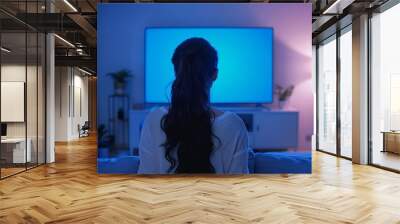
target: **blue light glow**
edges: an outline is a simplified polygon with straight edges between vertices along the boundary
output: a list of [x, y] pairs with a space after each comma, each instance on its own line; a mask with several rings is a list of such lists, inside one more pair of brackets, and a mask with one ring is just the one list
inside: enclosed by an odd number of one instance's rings
[[270, 28], [147, 28], [145, 35], [145, 56], [145, 99], [147, 103], [169, 103], [171, 85], [175, 77], [171, 60], [174, 50], [180, 43], [189, 38], [194, 37], [202, 37], [209, 41], [212, 46], [217, 50], [219, 59], [218, 68], [219, 69], [218, 78], [214, 83], [211, 92], [211, 102], [216, 103], [268, 103], [273, 101], [273, 30]]

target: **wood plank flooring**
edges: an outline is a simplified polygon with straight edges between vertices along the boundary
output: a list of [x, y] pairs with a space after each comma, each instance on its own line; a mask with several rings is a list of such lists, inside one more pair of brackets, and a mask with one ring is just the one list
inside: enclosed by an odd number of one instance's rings
[[25, 171], [25, 167], [23, 168], [0, 168], [1, 169], [1, 173], [2, 177], [6, 177], [20, 172]]
[[96, 147], [95, 138], [85, 138], [85, 139], [67, 144], [57, 144], [56, 163], [40, 167], [0, 181], [0, 223], [212, 223], [374, 223], [400, 223], [400, 175], [368, 166], [352, 165], [350, 161], [340, 159], [321, 153], [313, 153], [313, 175], [259, 175], [237, 176], [166, 176], [98, 175], [96, 171]]
[[396, 170], [400, 170], [400, 154], [397, 154], [389, 152], [383, 152], [376, 150], [375, 150], [373, 154], [373, 160], [374, 164], [380, 165], [382, 166], [391, 168]]

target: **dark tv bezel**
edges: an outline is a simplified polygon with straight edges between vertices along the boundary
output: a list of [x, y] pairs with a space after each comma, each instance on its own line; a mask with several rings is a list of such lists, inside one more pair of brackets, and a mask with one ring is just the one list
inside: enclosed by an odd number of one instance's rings
[[151, 106], [156, 105], [169, 105], [171, 102], [151, 102], [147, 101], [146, 90], [147, 77], [146, 64], [147, 57], [146, 53], [147, 47], [146, 39], [147, 35], [147, 31], [151, 29], [267, 29], [272, 31], [272, 86], [271, 90], [272, 94], [272, 98], [271, 101], [262, 101], [256, 102], [252, 101], [246, 102], [211, 102], [212, 105], [223, 106], [221, 107], [230, 106], [236, 106], [240, 105], [247, 106], [252, 105], [273, 104], [274, 102], [275, 77], [274, 70], [275, 72], [274, 65], [274, 57], [275, 53], [274, 40], [274, 27], [268, 27], [246, 26], [214, 26], [189, 26], [191, 27], [185, 26], [148, 26], [150, 27], [145, 27], [144, 32], [144, 86], [143, 91], [144, 101], [144, 105], [147, 105]]

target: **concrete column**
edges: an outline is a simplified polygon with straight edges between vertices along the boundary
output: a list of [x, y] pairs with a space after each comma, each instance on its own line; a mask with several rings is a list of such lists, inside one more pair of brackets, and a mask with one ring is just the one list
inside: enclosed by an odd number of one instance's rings
[[54, 34], [47, 34], [46, 39], [47, 50], [46, 55], [47, 59], [47, 75], [46, 80], [47, 84], [46, 85], [47, 89], [46, 96], [47, 103], [46, 114], [47, 115], [46, 119], [47, 123], [46, 130], [47, 130], [46, 135], [47, 147], [46, 152], [47, 158], [46, 162], [51, 163], [55, 161], [54, 135], [55, 133], [55, 68], [55, 57], [54, 50], [55, 46], [54, 41]]
[[[46, 97], [46, 163], [51, 163], [55, 162], [55, 147], [54, 143], [55, 127], [55, 45], [54, 34], [50, 33], [46, 35]], [[50, 1], [46, 1], [47, 12], [54, 12], [54, 6]]]
[[352, 104], [352, 159], [354, 163], [361, 164], [368, 164], [368, 15], [363, 15], [354, 19], [352, 26], [352, 65], [353, 72], [352, 82], [352, 93], [353, 97]]
[[71, 82], [72, 76], [71, 67], [56, 67], [55, 70], [55, 86], [56, 84], [55, 93], [55, 141], [67, 141], [71, 140], [70, 134], [71, 116], [71, 108], [70, 104], [72, 99], [71, 87], [72, 81]]

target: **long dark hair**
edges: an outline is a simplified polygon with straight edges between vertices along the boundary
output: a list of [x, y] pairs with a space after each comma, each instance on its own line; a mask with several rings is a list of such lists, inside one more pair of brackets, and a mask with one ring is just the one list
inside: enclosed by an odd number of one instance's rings
[[[212, 122], [215, 116], [210, 107], [209, 92], [216, 75], [218, 59], [217, 52], [204, 38], [190, 38], [181, 43], [176, 49], [172, 58], [175, 74], [175, 79], [172, 85], [171, 94], [171, 103], [167, 113], [161, 121], [161, 127], [166, 135], [166, 142], [162, 145], [165, 149], [165, 158], [171, 164], [169, 172], [176, 168], [175, 173], [215, 173], [215, 170], [210, 161], [210, 156], [214, 147], [213, 141]], [[175, 149], [177, 150], [177, 160], [172, 155]]]

